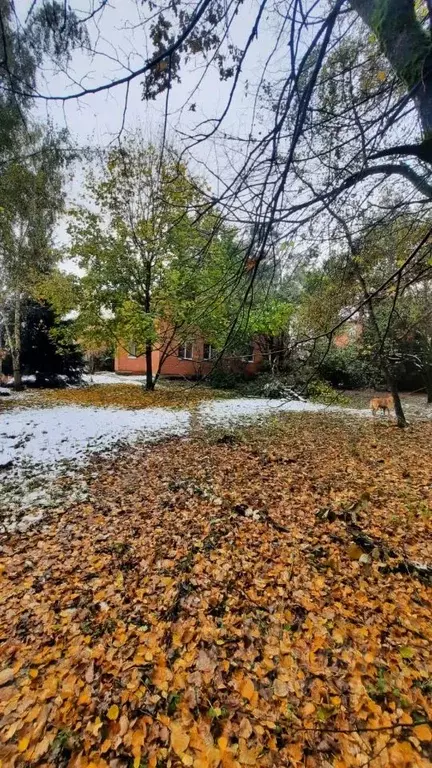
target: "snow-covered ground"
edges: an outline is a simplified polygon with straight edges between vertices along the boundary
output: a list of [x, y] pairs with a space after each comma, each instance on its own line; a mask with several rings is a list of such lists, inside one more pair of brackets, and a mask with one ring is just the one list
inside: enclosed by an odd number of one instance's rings
[[[143, 385], [145, 384], [145, 376], [135, 375], [120, 375], [114, 372], [104, 371], [93, 374], [84, 374], [82, 378], [84, 383], [91, 385], [92, 384], [120, 384]], [[26, 384], [35, 381], [35, 375], [30, 375], [28, 376], [23, 376], [23, 383]], [[8, 386], [12, 384], [13, 380], [12, 377], [8, 377], [7, 380]]]
[[121, 375], [111, 372], [105, 371], [107, 372], [100, 372], [93, 374], [83, 374], [83, 381], [88, 384], [120, 384], [143, 385], [145, 384], [145, 376], [133, 375]]
[[[56, 479], [60, 476], [71, 476], [69, 502], [83, 501], [86, 497], [86, 491], [78, 468], [94, 453], [111, 450], [116, 446], [137, 441], [150, 441], [171, 436], [187, 435], [191, 431], [192, 422], [210, 426], [233, 425], [268, 415], [283, 412], [340, 410], [315, 403], [255, 398], [239, 398], [204, 402], [192, 413], [185, 409], [151, 408], [136, 410], [72, 406], [7, 410], [0, 414], [0, 482], [2, 490], [2, 504], [0, 508], [0, 517], [6, 530], [25, 529], [30, 524], [41, 519], [44, 510], [64, 502]], [[343, 409], [349, 413], [365, 415], [365, 411]]]
[[0, 416], [0, 466], [10, 460], [22, 463], [40, 463], [53, 466], [65, 460], [82, 460], [87, 454], [106, 449], [116, 442], [130, 442], [140, 437], [150, 440], [165, 434], [169, 435], [186, 433], [190, 417], [187, 412], [161, 408], [151, 408], [133, 411], [119, 408], [103, 408], [68, 406], [7, 411]]
[[[0, 414], [0, 467], [10, 461], [20, 464], [39, 463], [53, 467], [65, 460], [83, 460], [90, 453], [104, 450], [119, 442], [132, 442], [138, 439], [146, 441], [174, 435], [187, 434], [190, 428], [191, 412], [185, 409], [151, 408], [136, 410], [107, 407], [58, 406], [50, 408], [34, 408], [23, 410], [10, 410]], [[233, 398], [202, 403], [195, 412], [195, 418], [204, 424], [213, 425], [229, 424], [278, 412], [316, 411], [329, 410], [326, 406], [317, 403], [255, 398]]]

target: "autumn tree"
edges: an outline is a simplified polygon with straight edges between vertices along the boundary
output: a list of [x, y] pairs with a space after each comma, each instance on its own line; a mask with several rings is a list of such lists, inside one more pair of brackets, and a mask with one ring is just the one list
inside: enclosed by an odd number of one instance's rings
[[[124, 89], [126, 112], [130, 85], [136, 79], [142, 83], [143, 100], [163, 98], [166, 118], [170, 91], [178, 84], [191, 61], [202, 63], [201, 90], [193, 83], [184, 105], [192, 116], [214, 68], [227, 87], [221, 90], [225, 102], [210, 120], [190, 125], [181, 133], [190, 151], [202, 159], [201, 146], [210, 141], [220, 149], [217, 164], [205, 163], [212, 188], [207, 191], [208, 203], [222, 208], [240, 228], [256, 223], [251, 251], [259, 261], [265, 260], [275, 223], [285, 233], [307, 233], [311, 225], [315, 241], [321, 244], [321, 220], [328, 218], [327, 204], [340, 204], [351, 233], [355, 235], [357, 213], [384, 207], [392, 211], [391, 193], [397, 187], [408, 203], [426, 207], [432, 199], [432, 156], [430, 132], [432, 121], [432, 50], [430, 4], [411, 0], [351, 0], [338, 0], [329, 6], [312, 2], [259, 3], [255, 8], [238, 0], [231, 7], [214, 0], [192, 3], [151, 3], [151, 14], [140, 18], [136, 27], [150, 42], [148, 57], [135, 68], [119, 62], [121, 73], [109, 80], [94, 83], [85, 77], [76, 88], [52, 94], [14, 82], [11, 89], [20, 98], [73, 100], [114, 89]], [[242, 121], [229, 120], [245, 91], [252, 108]], [[96, 9], [89, 5], [89, 16], [103, 26], [106, 3]], [[87, 45], [92, 54], [102, 53], [100, 31]], [[256, 48], [267, 32], [273, 41], [266, 56]], [[36, 16], [35, 3], [29, 15], [29, 25]], [[223, 168], [219, 166], [222, 155], [227, 158]]]
[[[166, 149], [162, 157], [157, 146], [144, 144], [138, 134], [105, 155], [100, 173], [89, 178], [87, 188], [96, 210], [82, 208], [74, 211], [71, 227], [72, 253], [85, 273], [81, 282], [82, 296], [80, 319], [84, 335], [91, 336], [94, 341], [112, 340], [121, 345], [135, 344], [134, 354], [146, 356], [146, 389], [153, 389], [164, 361], [199, 322], [211, 300], [210, 275], [207, 265], [210, 256], [218, 249], [220, 223], [214, 214], [206, 214], [205, 204], [196, 181], [173, 149]], [[160, 362], [157, 370], [153, 370], [152, 353], [154, 349], [160, 350]], [[213, 292], [220, 289], [220, 283], [213, 286]]]
[[[431, 246], [429, 242], [430, 222], [403, 215], [386, 224], [375, 221], [366, 222], [362, 236], [354, 240], [342, 219], [339, 223], [341, 235], [346, 237], [344, 247], [343, 240], [323, 266], [316, 269], [309, 279], [309, 290], [305, 295], [301, 311], [306, 334], [315, 344], [316, 365], [321, 366], [331, 349], [336, 333], [344, 328], [346, 321], [353, 320], [362, 326], [358, 346], [363, 360], [367, 360], [380, 371], [394, 399], [398, 425], [404, 427], [406, 422], [397, 386], [400, 362], [400, 342], [403, 336], [415, 331], [415, 317], [418, 324], [427, 323], [428, 314], [425, 305], [415, 301], [416, 294], [428, 279], [431, 267]], [[416, 304], [417, 311], [408, 318], [407, 307]]]
[[57, 152], [59, 135], [45, 131], [38, 126], [24, 130], [14, 139], [21, 144], [21, 156], [17, 155], [16, 161], [10, 161], [0, 175], [0, 197], [2, 201], [0, 212], [0, 309], [7, 345], [12, 357], [15, 389], [21, 388], [21, 338], [23, 329], [22, 302], [31, 296], [42, 276], [47, 275], [60, 256], [53, 246], [53, 235], [58, 216], [63, 208], [63, 158]]

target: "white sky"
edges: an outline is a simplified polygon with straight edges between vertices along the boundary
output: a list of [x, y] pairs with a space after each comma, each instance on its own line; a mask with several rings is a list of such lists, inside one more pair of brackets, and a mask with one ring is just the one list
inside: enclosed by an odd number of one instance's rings
[[[81, 86], [90, 87], [102, 84], [125, 74], [128, 66], [134, 69], [143, 65], [151, 52], [142, 27], [129, 29], [138, 23], [141, 6], [133, 0], [111, 0], [101, 15], [97, 16], [99, 30], [92, 21], [87, 25], [94, 42], [98, 35], [97, 47], [100, 54], [92, 59], [84, 53], [75, 53], [67, 76], [63, 74], [54, 75], [49, 69], [45, 70], [46, 83], [39, 82], [39, 92], [52, 95], [61, 95], [79, 91]], [[63, 103], [38, 101], [33, 112], [43, 119], [50, 118], [59, 126], [66, 125], [79, 145], [106, 145], [117, 136], [122, 123], [126, 86], [120, 86], [112, 90]], [[216, 117], [223, 109], [233, 81], [221, 82], [215, 69], [207, 73], [204, 82], [192, 99], [196, 104], [196, 111], [192, 113], [184, 103], [201, 76], [203, 70], [201, 57], [196, 57], [181, 74], [182, 82], [173, 84], [169, 99], [169, 122], [171, 138], [177, 130], [193, 133], [195, 127], [200, 121]], [[240, 85], [224, 126], [229, 133], [242, 134], [251, 119], [253, 96], [244, 96], [244, 84], [246, 80], [254, 83], [262, 69], [262, 62], [271, 45], [272, 37], [264, 20], [263, 30], [253, 44], [251, 55], [245, 65]], [[138, 78], [131, 83], [125, 125], [127, 130], [139, 126], [149, 138], [160, 135], [165, 107], [165, 93], [152, 102], [146, 102], [141, 100], [142, 78]], [[247, 0], [241, 16], [236, 19], [233, 27], [236, 45], [243, 48], [254, 20], [257, 7], [255, 0]], [[93, 0], [75, 0], [73, 7], [84, 15], [92, 8]], [[16, 4], [20, 16], [24, 17], [32, 3], [28, 0], [19, 0]], [[208, 161], [211, 148], [207, 144], [201, 156]], [[120, 59], [124, 67], [115, 61], [112, 57]]]
[[[39, 81], [39, 92], [51, 95], [61, 95], [78, 91], [83, 87], [93, 87], [127, 74], [127, 67], [135, 69], [143, 66], [151, 51], [142, 26], [133, 29], [140, 21], [139, 13], [148, 13], [147, 7], [134, 0], [111, 0], [101, 15], [97, 15], [97, 25], [92, 21], [87, 25], [94, 44], [96, 38], [99, 55], [91, 57], [80, 51], [75, 53], [67, 73], [55, 73], [47, 67], [44, 73], [45, 82]], [[78, 146], [106, 146], [111, 142], [115, 142], [122, 124], [126, 89], [123, 85], [105, 92], [66, 102], [37, 100], [33, 114], [42, 120], [51, 119], [57, 127], [66, 126]], [[168, 118], [169, 138], [180, 142], [180, 131], [195, 135], [195, 129], [199, 122], [217, 117], [223, 110], [231, 88], [232, 80], [221, 82], [215, 67], [207, 73], [202, 84], [190, 100], [197, 105], [193, 113], [185, 103], [198, 82], [203, 72], [202, 57], [197, 57], [181, 73], [182, 83], [174, 83], [169, 98]], [[245, 82], [256, 83], [262, 71], [262, 65], [273, 45], [273, 40], [268, 19], [263, 19], [262, 27], [250, 50], [234, 100], [223, 127], [231, 135], [247, 134], [251, 122], [254, 98], [252, 87], [245, 96]], [[125, 124], [125, 131], [139, 127], [149, 140], [159, 137], [162, 129], [166, 95], [162, 94], [155, 101], [146, 102], [141, 99], [141, 76], [130, 84]], [[205, 142], [193, 153], [197, 161], [194, 170], [209, 177], [199, 164], [200, 159], [219, 173], [229, 172], [231, 162], [221, 144]], [[255, 0], [247, 0], [241, 12], [232, 25], [235, 43], [240, 48], [244, 47], [254, 21], [258, 6]], [[69, 202], [83, 202], [82, 190], [85, 168], [77, 167], [68, 190]], [[71, 4], [79, 14], [86, 16], [94, 7], [99, 5], [99, 0], [76, 0]], [[19, 17], [24, 18], [31, 5], [30, 0], [17, 0], [16, 6]], [[59, 244], [68, 243], [65, 221], [59, 225], [58, 238]]]

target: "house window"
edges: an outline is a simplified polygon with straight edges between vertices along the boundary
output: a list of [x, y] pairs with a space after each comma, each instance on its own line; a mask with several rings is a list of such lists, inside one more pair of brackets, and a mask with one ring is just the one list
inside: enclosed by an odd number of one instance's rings
[[248, 346], [244, 359], [246, 360], [246, 362], [250, 363], [254, 362], [254, 348], [252, 344]]
[[178, 357], [181, 359], [188, 360], [192, 360], [193, 358], [193, 343], [191, 342], [186, 342], [181, 345], [180, 346], [178, 350]]
[[214, 351], [211, 345], [212, 344], [204, 343], [203, 348], [203, 360], [208, 361], [212, 360], [214, 353]]
[[129, 358], [133, 358], [137, 357], [137, 344], [134, 342], [129, 342], [127, 350], [128, 352], [128, 356]]

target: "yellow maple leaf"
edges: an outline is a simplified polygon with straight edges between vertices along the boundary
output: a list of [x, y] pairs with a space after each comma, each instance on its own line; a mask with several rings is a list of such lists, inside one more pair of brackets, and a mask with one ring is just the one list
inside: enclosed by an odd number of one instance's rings
[[107, 718], [112, 721], [117, 720], [117, 719], [119, 715], [119, 709], [118, 705], [114, 704], [108, 709], [107, 714]]
[[223, 753], [225, 752], [228, 746], [228, 738], [223, 735], [218, 738], [217, 742], [220, 752]]
[[21, 738], [19, 742], [18, 743], [18, 751], [21, 752], [25, 752], [29, 744], [30, 740], [31, 739], [28, 736]]
[[243, 697], [250, 701], [252, 699], [255, 690], [253, 681], [249, 678], [246, 678], [243, 682], [240, 689], [240, 693]]
[[180, 722], [173, 722], [170, 724], [171, 736], [171, 746], [173, 750], [176, 754], [180, 756], [184, 753], [187, 748], [189, 744], [190, 739], [189, 735], [185, 733], [183, 726]]
[[428, 724], [421, 724], [414, 727], [414, 732], [417, 738], [421, 741], [432, 741], [432, 731]]

